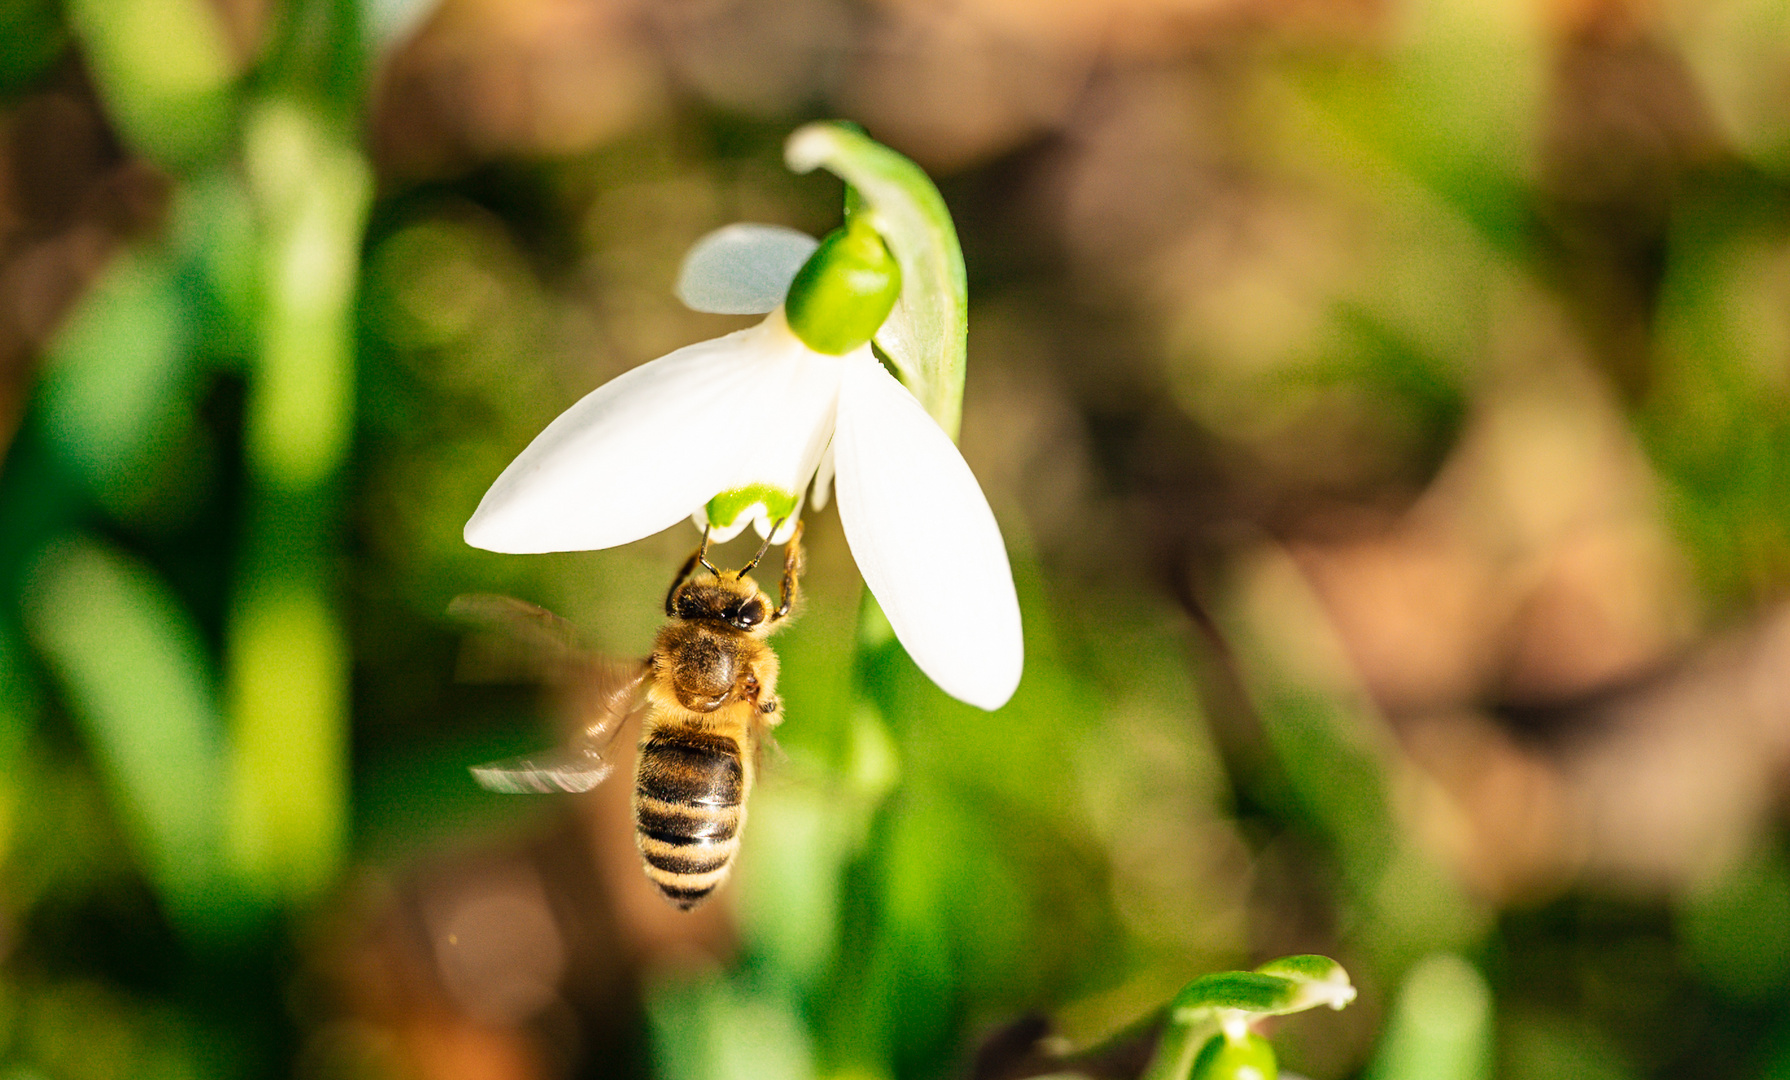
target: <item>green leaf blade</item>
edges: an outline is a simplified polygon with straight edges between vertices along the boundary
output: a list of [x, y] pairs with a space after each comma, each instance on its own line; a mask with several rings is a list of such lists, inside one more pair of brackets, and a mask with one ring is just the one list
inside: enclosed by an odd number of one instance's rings
[[109, 783], [148, 873], [177, 924], [206, 938], [216, 933], [231, 911], [219, 903], [222, 878], [219, 792], [223, 791], [221, 730], [212, 677], [198, 629], [169, 588], [146, 567], [91, 539], [57, 541], [34, 563], [25, 608], [27, 630], [64, 687], [71, 708]]

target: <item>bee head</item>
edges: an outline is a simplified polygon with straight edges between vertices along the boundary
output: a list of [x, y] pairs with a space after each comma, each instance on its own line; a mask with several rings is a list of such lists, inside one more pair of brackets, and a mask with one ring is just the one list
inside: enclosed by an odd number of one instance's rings
[[764, 633], [772, 604], [752, 579], [739, 572], [698, 575], [679, 585], [673, 593], [667, 606], [672, 617], [687, 621], [707, 621], [723, 623], [732, 629], [756, 635]]

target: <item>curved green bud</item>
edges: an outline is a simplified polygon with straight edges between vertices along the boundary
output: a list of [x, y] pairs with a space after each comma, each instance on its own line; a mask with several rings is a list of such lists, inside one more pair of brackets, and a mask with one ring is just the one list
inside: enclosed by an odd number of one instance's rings
[[1257, 972], [1230, 971], [1209, 974], [1196, 979], [1177, 996], [1171, 1005], [1171, 1016], [1190, 1021], [1204, 1014], [1231, 1011], [1260, 1015], [1271, 1015], [1293, 1011], [1306, 1006], [1297, 1005], [1301, 983], [1289, 978]]
[[1276, 1056], [1267, 1040], [1253, 1033], [1245, 1033], [1241, 1039], [1233, 1039], [1224, 1034], [1213, 1036], [1200, 1051], [1192, 1066], [1189, 1080], [1275, 1080], [1278, 1074]]
[[1344, 968], [1328, 957], [1306, 955], [1284, 957], [1268, 962], [1252, 972], [1232, 971], [1209, 974], [1193, 981], [1169, 1003], [1163, 1035], [1142, 1080], [1275, 1080], [1274, 1059], [1267, 1043], [1247, 1031], [1248, 1024], [1257, 1017], [1288, 1014], [1320, 1006], [1341, 1009], [1357, 995]]
[[1279, 1012], [1294, 1012], [1322, 1005], [1338, 1011], [1355, 999], [1357, 992], [1345, 970], [1335, 960], [1319, 955], [1297, 955], [1277, 959], [1257, 967], [1256, 973], [1284, 978], [1297, 985], [1292, 1000]]
[[789, 327], [805, 344], [821, 353], [844, 355], [868, 343], [886, 321], [901, 290], [900, 267], [879, 234], [859, 215], [853, 215], [845, 225], [828, 234], [793, 279], [784, 305]]

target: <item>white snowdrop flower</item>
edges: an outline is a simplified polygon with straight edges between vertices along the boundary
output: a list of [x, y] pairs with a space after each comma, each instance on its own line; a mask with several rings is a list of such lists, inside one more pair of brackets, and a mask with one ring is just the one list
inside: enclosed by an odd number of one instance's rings
[[530, 553], [607, 548], [647, 537], [688, 517], [722, 541], [751, 526], [777, 543], [788, 539], [807, 499], [820, 509], [833, 489], [853, 557], [902, 645], [920, 668], [950, 695], [991, 711], [1012, 697], [1023, 667], [1022, 623], [1000, 529], [977, 482], [945, 429], [871, 352], [899, 296], [904, 311], [916, 307], [899, 265], [870, 213], [861, 209], [819, 244], [802, 233], [774, 226], [732, 225], [707, 236], [688, 255], [676, 291], [698, 311], [769, 314], [755, 327], [692, 345], [637, 367], [594, 390], [553, 421], [497, 478], [464, 529], [468, 544], [497, 552]]

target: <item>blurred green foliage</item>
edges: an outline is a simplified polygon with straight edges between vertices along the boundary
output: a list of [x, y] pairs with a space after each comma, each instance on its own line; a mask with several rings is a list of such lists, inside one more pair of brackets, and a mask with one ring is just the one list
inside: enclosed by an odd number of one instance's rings
[[[839, 220], [839, 185], [785, 173], [777, 149], [814, 101], [774, 116], [667, 95], [650, 124], [554, 154], [498, 156], [429, 180], [376, 171], [368, 148], [377, 64], [430, 14], [428, 4], [315, 0], [277, 6], [260, 46], [245, 48], [200, 0], [23, 0], [0, 8], [0, 100], [11, 104], [79, 68], [125, 155], [154, 165], [167, 188], [159, 226], [110, 259], [40, 354], [0, 484], [0, 1077], [405, 1075], [422, 1061], [476, 1063], [479, 1037], [543, 1047], [541, 1073], [897, 1078], [965, 1075], [977, 1040], [1039, 1012], [1085, 1046], [1152, 1014], [1198, 974], [1304, 949], [1338, 954], [1364, 990], [1354, 1010], [1285, 1021], [1273, 1038], [1288, 1068], [1316, 1077], [1790, 1076], [1790, 869], [1780, 823], [1754, 823], [1736, 858], [1669, 896], [1576, 887], [1488, 898], [1414, 825], [1424, 786], [1300, 569], [1263, 536], [1297, 533], [1291, 511], [1355, 500], [1376, 511], [1418, 499], [1502, 393], [1574, 370], [1601, 387], [1640, 448], [1707, 623], [1744, 622], [1790, 583], [1790, 178], [1782, 3], [1729, 0], [1663, 22], [1721, 145], [1654, 192], [1642, 160], [1580, 175], [1546, 155], [1574, 118], [1558, 115], [1559, 45], [1547, 11], [1449, 0], [1393, 5], [1399, 31], [1384, 48], [1228, 39], [1227, 123], [1250, 135], [1202, 198], [1250, 220], [1260, 242], [1216, 273], [1189, 254], [1227, 246], [1204, 235], [1063, 284], [1066, 254], [1016, 216], [1012, 175], [1069, 151], [1064, 137], [944, 182], [965, 234], [973, 309], [966, 445], [1002, 443], [984, 473], [1013, 546], [1027, 633], [1027, 675], [1011, 705], [988, 715], [946, 698], [912, 666], [863, 597], [830, 515], [814, 516], [816, 563], [802, 620], [778, 641], [788, 708], [730, 889], [739, 942], [616, 943], [626, 912], [554, 910], [570, 925], [608, 927], [605, 992], [556, 993], [533, 1021], [449, 1027], [432, 923], [454, 861], [556, 841], [591, 862], [546, 808], [478, 793], [464, 768], [552, 738], [550, 715], [527, 690], [456, 685], [451, 596], [494, 589], [541, 602], [584, 626], [601, 652], [640, 655], [659, 621], [665, 578], [695, 539], [681, 530], [617, 551], [518, 559], [467, 549], [459, 529], [489, 481], [558, 410], [620, 370], [734, 324], [681, 310], [668, 290], [684, 246], [727, 220], [767, 217], [821, 233]], [[1578, 233], [1633, 229], [1650, 288], [1629, 346]], [[1026, 406], [1059, 392], [1094, 449], [1024, 456], [1054, 413]], [[1540, 349], [1558, 309], [1590, 311], [1574, 349]], [[1165, 236], [1184, 224], [1143, 185], [1124, 192]], [[1158, 548], [1132, 537], [1179, 513], [1196, 524]], [[386, 943], [372, 907], [424, 940], [417, 955]], [[1085, 498], [1038, 498], [1039, 474]], [[1124, 232], [1100, 219], [1070, 249]], [[1219, 520], [1225, 499], [1268, 509]]]

